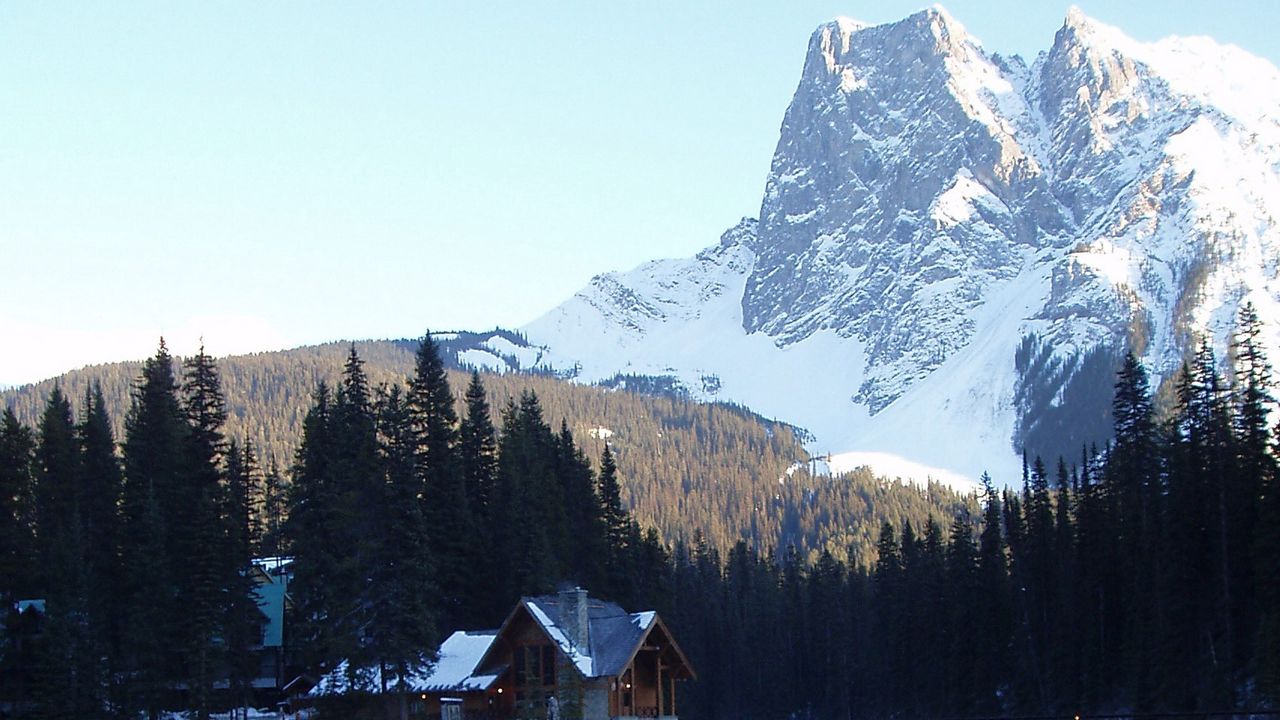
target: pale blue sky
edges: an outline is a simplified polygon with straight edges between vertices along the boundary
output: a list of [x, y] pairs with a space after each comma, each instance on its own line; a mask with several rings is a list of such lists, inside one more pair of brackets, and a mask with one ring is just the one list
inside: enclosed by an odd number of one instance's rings
[[[215, 355], [347, 338], [418, 336], [424, 329], [512, 327], [532, 320], [603, 271], [627, 269], [649, 258], [692, 255], [744, 215], [755, 216], [782, 115], [796, 84], [809, 34], [820, 23], [841, 14], [872, 22], [893, 21], [922, 7], [921, 3], [811, 0], [772, 3], [593, 2], [551, 3], [270, 3], [0, 2], [0, 339], [0, 384], [34, 381], [84, 364], [147, 356], [162, 333], [179, 352], [190, 352], [200, 334]], [[1207, 34], [1278, 62], [1277, 3], [1079, 2], [1086, 13], [1145, 41], [1174, 34]], [[987, 0], [947, 3], [948, 10], [990, 49], [1029, 56], [1049, 46], [1068, 5]]]

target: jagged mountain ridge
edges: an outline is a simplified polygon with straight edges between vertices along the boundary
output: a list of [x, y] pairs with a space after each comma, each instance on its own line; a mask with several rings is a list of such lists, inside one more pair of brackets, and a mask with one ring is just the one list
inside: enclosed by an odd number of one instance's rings
[[1204, 38], [1136, 42], [1072, 9], [1050, 48], [1030, 63], [986, 52], [944, 9], [934, 7], [893, 24], [871, 26], [842, 18], [819, 28], [810, 39], [800, 82], [784, 120], [757, 221], [745, 220], [693, 259], [655, 261], [625, 273], [602, 274], [572, 298], [523, 329], [545, 365], [594, 383], [618, 373], [672, 377], [697, 397], [736, 401], [812, 430], [817, 451], [854, 451], [844, 462], [873, 461], [886, 469], [974, 478], [986, 468], [1008, 481], [1017, 471], [1016, 446], [1068, 453], [1089, 435], [1061, 435], [1069, 406], [1093, 419], [1093, 439], [1105, 438], [1109, 367], [1126, 347], [1134, 346], [1157, 377], [1171, 375], [1198, 333], [1208, 333], [1224, 352], [1239, 304], [1250, 299], [1267, 321], [1271, 348], [1277, 345], [1277, 226], [1268, 204], [1280, 198], [1280, 76], [1271, 64]]

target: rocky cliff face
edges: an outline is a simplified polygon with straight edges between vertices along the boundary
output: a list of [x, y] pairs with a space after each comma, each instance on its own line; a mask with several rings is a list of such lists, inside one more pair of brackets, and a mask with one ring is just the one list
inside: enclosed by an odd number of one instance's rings
[[1056, 452], [1041, 420], [1070, 403], [1106, 407], [1110, 389], [1073, 380], [1091, 363], [1108, 363], [1127, 346], [1139, 351], [1155, 374], [1170, 374], [1196, 336], [1206, 332], [1224, 350], [1239, 303], [1251, 299], [1280, 340], [1279, 229], [1272, 209], [1280, 196], [1280, 73], [1264, 61], [1205, 39], [1173, 39], [1142, 45], [1072, 9], [1053, 44], [1032, 63], [987, 53], [945, 10], [930, 9], [889, 25], [867, 26], [844, 18], [818, 28], [810, 41], [801, 80], [785, 116], [757, 222], [744, 221], [694, 259], [651, 262], [627, 273], [601, 275], [575, 297], [524, 329], [532, 343], [547, 348], [543, 362], [594, 382], [619, 373], [670, 376], [698, 396], [736, 401], [814, 430], [816, 450], [857, 450], [861, 459], [891, 457], [909, 460], [936, 474], [1011, 468], [1015, 444]]

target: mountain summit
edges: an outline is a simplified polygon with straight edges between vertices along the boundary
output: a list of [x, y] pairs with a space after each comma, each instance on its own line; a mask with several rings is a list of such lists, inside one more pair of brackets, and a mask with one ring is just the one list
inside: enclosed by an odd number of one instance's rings
[[601, 274], [575, 296], [524, 328], [530, 342], [545, 349], [542, 362], [592, 383], [621, 374], [669, 378], [697, 397], [735, 401], [811, 430], [814, 451], [842, 453], [836, 464], [870, 463], [886, 471], [958, 480], [990, 469], [999, 481], [1014, 481], [1019, 450], [1078, 458], [1081, 443], [1106, 439], [1114, 362], [1133, 347], [1157, 376], [1170, 375], [1201, 334], [1210, 336], [1222, 357], [1239, 304], [1251, 300], [1267, 323], [1270, 347], [1280, 347], [1277, 203], [1280, 199], [1280, 73], [1267, 62], [1201, 37], [1142, 44], [1072, 9], [1050, 48], [1030, 63], [988, 52], [940, 7], [877, 27], [839, 18], [813, 32], [797, 90], [785, 114], [757, 220], [745, 219], [692, 259], [652, 261], [628, 272]]

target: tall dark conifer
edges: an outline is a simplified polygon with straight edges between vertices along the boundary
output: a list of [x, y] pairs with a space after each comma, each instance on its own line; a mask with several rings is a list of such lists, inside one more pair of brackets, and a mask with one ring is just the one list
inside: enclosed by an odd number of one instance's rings
[[[466, 414], [460, 423], [457, 450], [473, 532], [471, 543], [475, 555], [482, 558], [493, 558], [495, 534], [494, 526], [495, 509], [499, 503], [495, 498], [498, 461], [497, 438], [485, 389], [478, 372], [473, 372], [464, 397]], [[507, 598], [498, 596], [492, 589], [503, 585], [494, 562], [484, 562], [471, 569], [474, 582], [468, 584], [472, 594], [461, 605], [474, 613], [473, 618], [481, 624], [491, 624], [499, 621], [508, 609], [505, 605]]]
[[33, 590], [32, 583], [35, 573], [33, 568], [35, 540], [33, 529], [33, 469], [35, 445], [34, 435], [28, 427], [22, 425], [11, 410], [6, 408], [0, 421], [0, 598], [7, 608], [11, 601], [25, 597]]
[[597, 492], [594, 474], [585, 456], [575, 443], [566, 421], [562, 420], [560, 432], [556, 439], [555, 473], [561, 489], [566, 517], [567, 543], [557, 551], [567, 560], [566, 569], [567, 577], [582, 587], [598, 587], [604, 581], [607, 551], [607, 534], [600, 498]]
[[394, 386], [379, 404], [380, 445], [385, 473], [382, 483], [383, 495], [380, 512], [383, 519], [378, 540], [366, 562], [370, 572], [372, 588], [366, 633], [375, 653], [373, 658], [384, 674], [383, 694], [395, 690], [399, 720], [408, 720], [410, 680], [430, 667], [438, 640], [436, 616], [440, 605], [428, 530], [418, 496], [420, 485], [416, 471], [418, 436], [414, 431], [411, 412], [398, 388]]
[[440, 620], [443, 628], [450, 630], [462, 627], [462, 622], [473, 620], [473, 609], [466, 603], [478, 594], [473, 587], [475, 576], [474, 569], [482, 558], [476, 554], [474, 523], [458, 448], [458, 420], [451, 391], [438, 348], [428, 332], [423, 338], [416, 357], [414, 375], [410, 378], [407, 401], [416, 445], [416, 474], [421, 487], [422, 510], [431, 542], [431, 553], [437, 560], [436, 576], [443, 602]]
[[198, 718], [205, 720], [211, 711], [213, 683], [222, 665], [226, 647], [214, 640], [224, 639], [225, 621], [232, 594], [243, 594], [245, 589], [237, 577], [246, 569], [238, 564], [240, 554], [231, 539], [241, 536], [237, 529], [229, 530], [223, 471], [228, 447], [222, 430], [226, 420], [226, 405], [214, 360], [201, 347], [196, 355], [184, 361], [182, 413], [185, 419], [180, 487], [183, 515], [171, 515], [170, 536], [174, 553], [171, 565], [185, 611], [176, 639], [188, 658], [187, 674], [193, 708]]
[[142, 375], [133, 391], [123, 446], [124, 483], [121, 508], [122, 520], [121, 546], [123, 589], [121, 604], [125, 609], [121, 634], [128, 682], [126, 711], [133, 714], [143, 710], [153, 720], [158, 717], [164, 693], [179, 678], [181, 653], [188, 648], [174, 640], [187, 637], [175, 566], [184, 559], [174, 551], [169, 523], [185, 515], [182, 481], [183, 443], [186, 431], [178, 401], [172, 359], [162, 339], [156, 355], [143, 363]]
[[79, 450], [70, 403], [56, 386], [48, 400], [38, 428], [36, 503], [36, 534], [41, 566], [40, 578], [45, 602], [44, 627], [39, 641], [33, 694], [42, 718], [101, 717], [105, 674], [95, 652], [94, 637], [89, 621], [88, 574], [81, 523], [79, 484]]
[[385, 495], [375, 409], [363, 361], [352, 346], [346, 362], [332, 412], [333, 480], [336, 487], [334, 521], [339, 546], [334, 552], [336, 563], [330, 579], [335, 603], [330, 616], [338, 652], [331, 660], [348, 659], [350, 679], [358, 685], [363, 679], [358, 673], [371, 666], [377, 653], [365, 631], [377, 596], [369, 575], [372, 560], [380, 547]]
[[263, 626], [266, 619], [258, 605], [257, 582], [253, 579], [252, 562], [255, 555], [253, 502], [256, 494], [255, 487], [260, 483], [257, 459], [250, 442], [242, 448], [233, 440], [226, 453], [225, 488], [222, 498], [224, 525], [222, 543], [230, 573], [226, 578], [225, 601], [221, 609], [222, 644], [229, 691], [235, 707], [249, 707], [252, 699], [252, 682], [260, 669], [260, 660], [253, 650], [262, 644]]
[[1004, 510], [1000, 495], [995, 489], [990, 477], [984, 473], [982, 479], [984, 494], [984, 514], [978, 549], [978, 583], [981, 588], [978, 613], [979, 642], [977, 654], [979, 665], [974, 672], [978, 678], [978, 686], [975, 690], [975, 706], [979, 713], [995, 714], [1005, 711], [1001, 692], [1010, 672], [1011, 614], [1007, 551], [1003, 529]]
[[625, 561], [629, 516], [623, 506], [617, 465], [612, 452], [607, 443], [601, 452], [599, 479], [599, 495], [607, 549], [605, 564], [606, 587], [617, 596], [628, 596], [634, 592], [631, 576], [627, 573]]
[[294, 608], [290, 618], [292, 649], [301, 665], [314, 672], [325, 671], [341, 658], [342, 646], [337, 634], [337, 621], [341, 611], [337, 583], [343, 570], [341, 554], [350, 547], [339, 544], [347, 541], [339, 524], [341, 499], [336, 474], [336, 443], [331, 394], [322, 382], [314, 392], [312, 405], [304, 420], [301, 444], [296, 452], [288, 498], [289, 510], [284, 528], [290, 552], [294, 555], [294, 577], [290, 587]]
[[1260, 621], [1260, 612], [1280, 612], [1280, 591], [1259, 582], [1259, 573], [1280, 582], [1274, 551], [1280, 552], [1280, 537], [1273, 538], [1270, 549], [1266, 547], [1268, 536], [1280, 536], [1274, 515], [1270, 516], [1271, 530], [1259, 528], [1261, 498], [1275, 496], [1277, 468], [1272, 450], [1271, 413], [1276, 402], [1271, 393], [1272, 369], [1264, 348], [1263, 325], [1252, 303], [1246, 303], [1240, 309], [1232, 345], [1235, 436], [1238, 440], [1234, 449], [1235, 469], [1226, 478], [1223, 492], [1226, 550], [1230, 553], [1231, 613], [1235, 635], [1233, 644], [1239, 664], [1255, 667], [1280, 665], [1280, 637], [1267, 632], [1270, 647], [1258, 649], [1271, 660], [1254, 661], [1255, 629]]
[[1130, 701], [1136, 709], [1144, 710], [1154, 706], [1156, 690], [1152, 681], [1152, 669], [1156, 662], [1158, 625], [1152, 620], [1160, 617], [1157, 594], [1154, 590], [1159, 576], [1159, 564], [1156, 552], [1159, 530], [1159, 464], [1155, 423], [1145, 368], [1132, 353], [1127, 353], [1118, 376], [1113, 404], [1115, 438], [1106, 466], [1105, 480], [1108, 486], [1111, 513], [1114, 518], [1116, 559], [1119, 585], [1109, 594], [1119, 599], [1124, 619], [1111, 625], [1122, 630], [1124, 659], [1122, 675], [1131, 691]]

